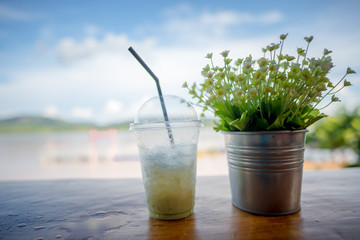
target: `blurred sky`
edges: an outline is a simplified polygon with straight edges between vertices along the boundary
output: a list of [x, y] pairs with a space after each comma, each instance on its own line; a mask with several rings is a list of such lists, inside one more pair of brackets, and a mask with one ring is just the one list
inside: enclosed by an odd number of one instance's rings
[[[245, 57], [251, 53], [255, 57], [262, 56], [261, 48], [272, 42], [277, 42], [281, 33], [289, 33], [284, 50], [295, 55], [296, 47], [306, 47], [303, 37], [313, 35], [314, 39], [310, 47], [308, 56], [320, 57], [324, 47], [333, 51], [332, 55], [335, 66], [329, 77], [335, 82], [349, 66], [360, 74], [360, 0], [324, 1], [238, 1], [213, 0], [199, 1], [121, 1], [23, 0], [0, 0], [0, 118], [22, 115], [41, 115], [61, 118], [72, 121], [93, 121], [104, 124], [133, 118], [139, 106], [148, 98], [157, 94], [154, 82], [127, 50], [130, 45], [140, 54], [160, 79], [164, 94], [174, 94], [190, 99], [185, 89], [181, 88], [183, 82], [201, 81], [201, 69], [207, 62], [204, 56], [213, 51], [221, 64], [218, 53], [224, 50], [231, 50], [230, 57]], [[346, 89], [339, 96], [343, 103], [350, 109], [360, 104], [360, 79], [358, 74], [348, 78], [354, 86]], [[335, 108], [335, 104], [327, 111], [331, 111]]]

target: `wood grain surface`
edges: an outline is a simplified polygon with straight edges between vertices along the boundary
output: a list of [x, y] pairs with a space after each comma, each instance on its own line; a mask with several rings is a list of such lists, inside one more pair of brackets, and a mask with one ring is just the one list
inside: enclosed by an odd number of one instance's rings
[[194, 214], [187, 218], [175, 221], [163, 221], [150, 219], [148, 215], [142, 183], [141, 179], [95, 180], [42, 181], [26, 182], [0, 182], [0, 239], [182, 239], [339, 239], [360, 239], [360, 169], [353, 169], [308, 171], [304, 172], [302, 196], [302, 209], [297, 213], [289, 216], [273, 217], [265, 217], [249, 214], [232, 206], [229, 185], [227, 176], [198, 177], [197, 182], [195, 210]]

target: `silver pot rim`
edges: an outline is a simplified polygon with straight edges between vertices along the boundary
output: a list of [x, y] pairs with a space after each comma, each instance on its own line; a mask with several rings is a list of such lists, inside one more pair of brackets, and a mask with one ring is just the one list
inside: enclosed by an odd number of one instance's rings
[[243, 135], [262, 135], [271, 134], [271, 135], [275, 134], [279, 134], [296, 133], [305, 133], [310, 131], [307, 129], [302, 129], [300, 130], [282, 130], [264, 131], [219, 131], [223, 134]]

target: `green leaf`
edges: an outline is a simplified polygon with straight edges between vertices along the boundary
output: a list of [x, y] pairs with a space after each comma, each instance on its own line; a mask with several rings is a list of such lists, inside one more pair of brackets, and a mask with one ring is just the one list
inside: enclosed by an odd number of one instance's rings
[[204, 57], [210, 59], [211, 59], [213, 55], [213, 53], [209, 53]]
[[226, 126], [226, 122], [222, 119], [218, 120], [220, 121], [215, 121], [214, 123], [215, 127], [214, 125], [214, 130], [218, 132], [219, 131], [230, 131], [230, 129]]
[[288, 34], [289, 33], [280, 35], [280, 38], [281, 40], [285, 40]]
[[247, 117], [247, 112], [243, 112], [241, 116], [241, 118], [238, 118], [228, 124], [230, 124], [230, 126], [232, 126], [241, 131], [243, 131], [246, 127], [248, 123], [250, 120], [251, 119]]
[[347, 72], [345, 73], [350, 74], [355, 74], [356, 72], [349, 67], [347, 68]]
[[316, 118], [318, 115], [319, 117], [320, 111], [317, 109], [313, 109], [309, 114], [305, 113], [302, 117], [303, 119], [307, 119]]
[[[272, 113], [277, 116], [281, 113], [281, 100], [272, 100], [274, 101], [270, 102], [271, 106], [271, 111], [270, 109], [271, 113]], [[266, 106], [264, 106], [265, 110], [267, 109]]]
[[230, 51], [228, 50], [226, 50], [220, 53], [220, 55], [222, 55], [225, 59], [227, 57]]
[[[255, 123], [254, 127], [253, 128], [257, 131], [266, 130], [269, 125], [268, 121], [266, 119], [262, 118], [256, 117], [254, 121]], [[253, 125], [252, 123], [251, 125]]]
[[314, 118], [309, 119], [305, 124], [305, 128], [306, 128], [313, 124], [317, 121], [325, 117], [327, 117], [327, 115], [323, 113], [320, 114], [320, 115]]
[[309, 43], [313, 40], [313, 36], [309, 36], [311, 37], [304, 37], [305, 41]]
[[300, 117], [294, 117], [291, 121], [287, 121], [287, 126], [288, 126], [292, 129], [303, 129], [305, 128], [305, 124], [304, 120]]
[[291, 112], [287, 112], [277, 117], [276, 120], [266, 129], [268, 130], [285, 129], [284, 122], [287, 117], [290, 113]]

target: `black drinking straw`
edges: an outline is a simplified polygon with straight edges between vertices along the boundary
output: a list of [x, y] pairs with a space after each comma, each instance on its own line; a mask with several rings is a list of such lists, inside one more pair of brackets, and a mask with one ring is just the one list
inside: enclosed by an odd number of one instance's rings
[[156, 83], [158, 93], [160, 100], [161, 105], [165, 121], [168, 132], [169, 139], [172, 144], [174, 143], [174, 141], [172, 133], [170, 126], [168, 117], [163, 96], [160, 85], [159, 80], [157, 77], [151, 70], [138, 54], [136, 52], [132, 47], [128, 47], [130, 48], [128, 49], [131, 53], [137, 60], [145, 69], [151, 76], [155, 81]]

